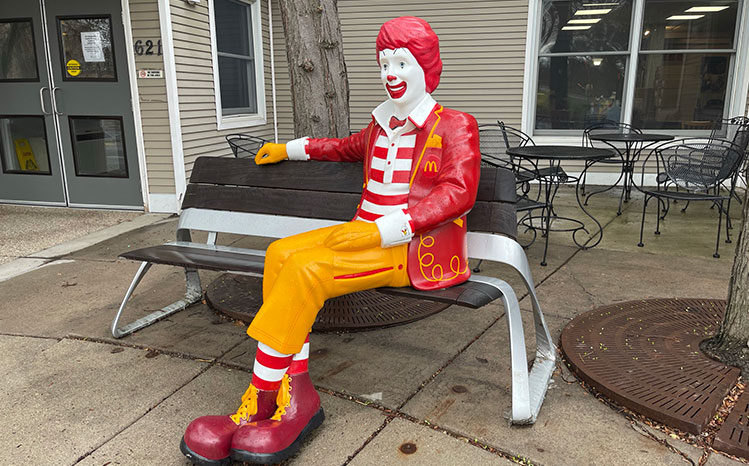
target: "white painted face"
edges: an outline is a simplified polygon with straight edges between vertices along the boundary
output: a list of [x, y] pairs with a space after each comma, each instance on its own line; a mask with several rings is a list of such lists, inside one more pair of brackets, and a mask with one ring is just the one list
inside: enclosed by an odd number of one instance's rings
[[411, 52], [406, 47], [397, 49], [385, 49], [380, 52], [380, 64], [381, 80], [390, 98], [398, 107], [411, 109], [426, 95], [425, 73]]

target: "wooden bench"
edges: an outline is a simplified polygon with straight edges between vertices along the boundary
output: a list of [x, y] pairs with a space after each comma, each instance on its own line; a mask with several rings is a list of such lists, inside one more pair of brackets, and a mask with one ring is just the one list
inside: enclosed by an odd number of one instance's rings
[[[265, 252], [215, 244], [218, 233], [278, 238], [350, 220], [359, 201], [362, 187], [362, 169], [360, 164], [321, 162], [286, 162], [269, 166], [256, 166], [251, 160], [209, 157], [201, 157], [196, 160], [183, 202], [175, 242], [127, 252], [122, 257], [142, 262], [125, 296], [112, 324], [112, 335], [120, 338], [185, 308], [203, 298], [197, 269], [206, 269], [239, 273], [262, 274]], [[465, 283], [446, 289], [426, 292], [409, 288], [380, 288], [381, 292], [449, 303], [471, 308], [479, 308], [500, 298], [505, 307], [509, 330], [512, 374], [512, 423], [528, 424], [535, 422], [555, 365], [555, 351], [538, 302], [530, 269], [523, 248], [516, 242], [515, 183], [513, 172], [502, 168], [482, 167], [477, 202], [468, 217], [468, 257], [507, 264], [518, 272], [530, 296], [534, 313], [536, 340], [536, 357], [529, 372], [520, 309], [516, 295], [511, 286], [497, 277], [474, 275]], [[184, 267], [187, 289], [185, 298], [124, 326], [119, 326], [120, 317], [135, 288], [153, 264], [166, 264]], [[207, 243], [192, 242], [190, 230], [208, 231]]]

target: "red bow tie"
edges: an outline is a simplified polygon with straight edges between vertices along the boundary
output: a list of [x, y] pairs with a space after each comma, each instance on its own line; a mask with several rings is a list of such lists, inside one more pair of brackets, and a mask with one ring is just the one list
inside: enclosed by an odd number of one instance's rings
[[391, 129], [395, 129], [395, 128], [403, 126], [409, 120], [406, 118], [401, 120], [396, 118], [395, 116], [391, 116], [391, 118], [389, 121], [389, 125]]

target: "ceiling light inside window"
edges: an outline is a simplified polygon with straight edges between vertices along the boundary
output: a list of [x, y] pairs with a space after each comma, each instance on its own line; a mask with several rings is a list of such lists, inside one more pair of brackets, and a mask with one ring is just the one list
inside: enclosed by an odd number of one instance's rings
[[650, 30], [646, 30], [645, 32], [644, 30], [644, 36], [648, 36], [651, 32]]
[[576, 16], [583, 15], [603, 15], [608, 13], [613, 9], [609, 8], [605, 8], [601, 9], [599, 8], [600, 9], [581, 10], [577, 10], [575, 13]]
[[697, 6], [695, 7], [691, 7], [684, 12], [691, 13], [717, 12], [730, 8], [730, 6]]
[[586, 19], [573, 19], [568, 21], [568, 24], [594, 24], [598, 23], [601, 19], [602, 18], [590, 18]]
[[602, 64], [603, 58], [593, 58], [592, 60], [592, 64], [595, 66], [599, 66]]
[[670, 20], [690, 20], [699, 19], [705, 16], [703, 15], [674, 15], [667, 18], [665, 19]]
[[562, 27], [563, 32], [564, 31], [575, 30], [586, 30], [591, 28], [591, 26], [589, 25], [585, 26], [579, 25], [581, 26], [566, 26]]

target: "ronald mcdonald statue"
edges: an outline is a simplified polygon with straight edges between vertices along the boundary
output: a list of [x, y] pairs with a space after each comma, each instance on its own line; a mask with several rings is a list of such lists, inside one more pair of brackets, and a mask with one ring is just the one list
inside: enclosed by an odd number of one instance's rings
[[265, 144], [254, 159], [257, 164], [310, 160], [363, 163], [365, 181], [361, 201], [353, 221], [276, 240], [267, 250], [263, 283], [263, 304], [246, 332], [258, 342], [251, 383], [234, 415], [199, 417], [188, 426], [181, 443], [181, 451], [195, 464], [226, 465], [234, 460], [264, 464], [279, 463], [296, 452], [307, 436], [325, 420], [320, 399], [308, 375], [309, 331], [326, 299], [372, 288], [410, 286], [423, 290], [441, 289], [466, 281], [470, 275], [467, 259], [466, 216], [474, 204], [479, 180], [480, 158], [477, 121], [470, 115], [442, 107], [430, 96], [439, 83], [442, 67], [437, 36], [426, 21], [415, 17], [399, 17], [382, 25], [376, 40], [376, 58], [388, 99], [373, 110], [371, 122], [362, 131], [345, 138], [297, 139], [284, 144]]

